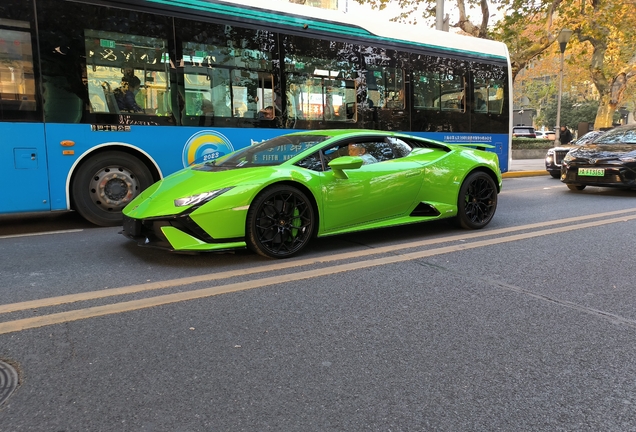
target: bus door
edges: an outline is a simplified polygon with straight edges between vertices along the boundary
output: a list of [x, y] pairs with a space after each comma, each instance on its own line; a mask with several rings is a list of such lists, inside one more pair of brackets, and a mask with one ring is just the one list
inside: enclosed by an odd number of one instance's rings
[[0, 17], [0, 180], [4, 186], [0, 201], [0, 213], [10, 213], [50, 210], [47, 161], [42, 110], [36, 98], [33, 47], [31, 34], [33, 30], [30, 22], [10, 19]]

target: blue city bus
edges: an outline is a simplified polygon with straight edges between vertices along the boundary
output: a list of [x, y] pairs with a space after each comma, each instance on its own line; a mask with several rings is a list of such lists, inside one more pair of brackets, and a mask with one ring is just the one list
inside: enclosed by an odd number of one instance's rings
[[121, 224], [121, 209], [146, 187], [165, 176], [194, 163], [209, 160], [271, 137], [296, 130], [346, 128], [404, 131], [451, 143], [480, 144], [499, 155], [502, 173], [509, 169], [512, 89], [509, 55], [505, 44], [406, 25], [373, 22], [357, 23], [344, 13], [273, 1], [265, 9], [253, 0], [223, 1], [177, 0], [4, 0], [0, 6], [0, 179], [4, 185], [0, 201], [0, 214], [74, 210], [96, 225], [109, 226]]

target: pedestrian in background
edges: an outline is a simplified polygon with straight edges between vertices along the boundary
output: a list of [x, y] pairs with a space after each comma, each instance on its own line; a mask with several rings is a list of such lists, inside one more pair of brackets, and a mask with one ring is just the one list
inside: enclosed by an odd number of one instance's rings
[[573, 138], [573, 136], [570, 130], [565, 126], [561, 126], [560, 128], [559, 139], [560, 143], [564, 145], [567, 144], [571, 142]]

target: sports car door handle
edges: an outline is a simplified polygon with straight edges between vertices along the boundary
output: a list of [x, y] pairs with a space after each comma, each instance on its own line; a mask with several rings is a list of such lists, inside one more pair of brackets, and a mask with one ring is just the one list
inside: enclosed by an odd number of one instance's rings
[[418, 176], [421, 174], [421, 170], [414, 170], [406, 173], [405, 177], [409, 177]]

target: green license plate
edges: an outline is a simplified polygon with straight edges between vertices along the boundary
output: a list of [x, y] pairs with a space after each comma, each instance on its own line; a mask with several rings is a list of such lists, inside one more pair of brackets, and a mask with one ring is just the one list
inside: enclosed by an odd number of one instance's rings
[[579, 168], [578, 171], [578, 175], [581, 176], [604, 176], [604, 169], [602, 168]]

